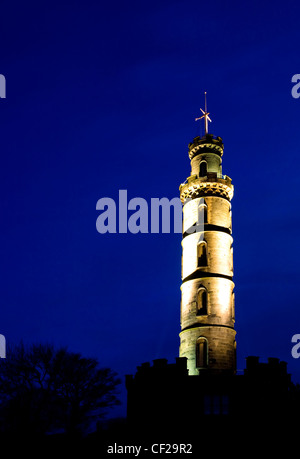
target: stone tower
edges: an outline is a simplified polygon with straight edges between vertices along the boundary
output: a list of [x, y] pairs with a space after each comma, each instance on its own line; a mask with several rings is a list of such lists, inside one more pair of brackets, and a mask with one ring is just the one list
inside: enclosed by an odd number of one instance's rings
[[216, 374], [226, 372], [235, 374], [236, 366], [236, 346], [234, 325], [235, 317], [233, 271], [233, 261], [231, 211], [231, 200], [233, 196], [233, 186], [229, 177], [222, 175], [223, 140], [208, 133], [206, 127], [206, 134], [202, 137], [196, 137], [189, 146], [189, 156], [191, 163], [191, 174], [184, 184], [180, 185], [180, 196], [183, 206], [182, 272], [181, 303], [180, 357], [187, 357], [189, 374], [196, 375], [204, 373]]

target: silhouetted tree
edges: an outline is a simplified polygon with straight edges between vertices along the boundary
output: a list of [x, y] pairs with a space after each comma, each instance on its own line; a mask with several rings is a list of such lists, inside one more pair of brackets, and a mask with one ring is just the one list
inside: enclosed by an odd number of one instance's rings
[[63, 431], [69, 434], [78, 433], [94, 419], [98, 419], [105, 413], [106, 409], [119, 403], [116, 394], [116, 388], [120, 381], [112, 370], [108, 368], [100, 368], [97, 358], [84, 358], [78, 353], [69, 352], [66, 348], [55, 349], [52, 345], [42, 344], [27, 346], [21, 344], [7, 347], [7, 359], [0, 359], [0, 429], [5, 432], [26, 432], [43, 434], [58, 431]]

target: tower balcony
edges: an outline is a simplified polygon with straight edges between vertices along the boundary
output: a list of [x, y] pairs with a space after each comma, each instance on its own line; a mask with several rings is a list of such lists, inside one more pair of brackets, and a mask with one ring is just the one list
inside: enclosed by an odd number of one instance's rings
[[214, 195], [224, 197], [229, 200], [231, 200], [233, 196], [234, 189], [231, 178], [225, 175], [220, 174], [213, 172], [206, 174], [208, 175], [204, 177], [200, 177], [197, 175], [193, 175], [187, 178], [186, 182], [180, 185], [179, 189], [180, 191], [180, 198], [183, 203], [187, 199], [192, 199], [196, 197], [208, 195]]

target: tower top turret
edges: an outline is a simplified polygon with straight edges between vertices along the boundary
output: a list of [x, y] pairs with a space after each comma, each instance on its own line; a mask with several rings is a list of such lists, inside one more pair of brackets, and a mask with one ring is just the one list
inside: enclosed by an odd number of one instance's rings
[[213, 153], [217, 154], [222, 157], [223, 153], [224, 147], [223, 141], [221, 137], [216, 137], [212, 134], [207, 134], [202, 137], [199, 136], [194, 138], [192, 143], [189, 143], [188, 147], [189, 149], [189, 158], [191, 159], [198, 155], [202, 153]]

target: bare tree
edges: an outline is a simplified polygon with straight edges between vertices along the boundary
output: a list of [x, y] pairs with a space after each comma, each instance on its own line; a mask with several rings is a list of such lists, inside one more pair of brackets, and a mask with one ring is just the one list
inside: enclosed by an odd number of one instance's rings
[[120, 381], [112, 370], [108, 368], [100, 368], [98, 360], [94, 358], [85, 358], [81, 354], [69, 352], [66, 348], [55, 349], [51, 344], [41, 344], [26, 346], [22, 343], [15, 346], [9, 346], [7, 350], [7, 359], [0, 359], [0, 427], [3, 432], [27, 432], [43, 434], [58, 431], [63, 431], [69, 434], [77, 433], [89, 425], [93, 419], [96, 420], [105, 414], [107, 409], [119, 403], [117, 396], [116, 389]]

